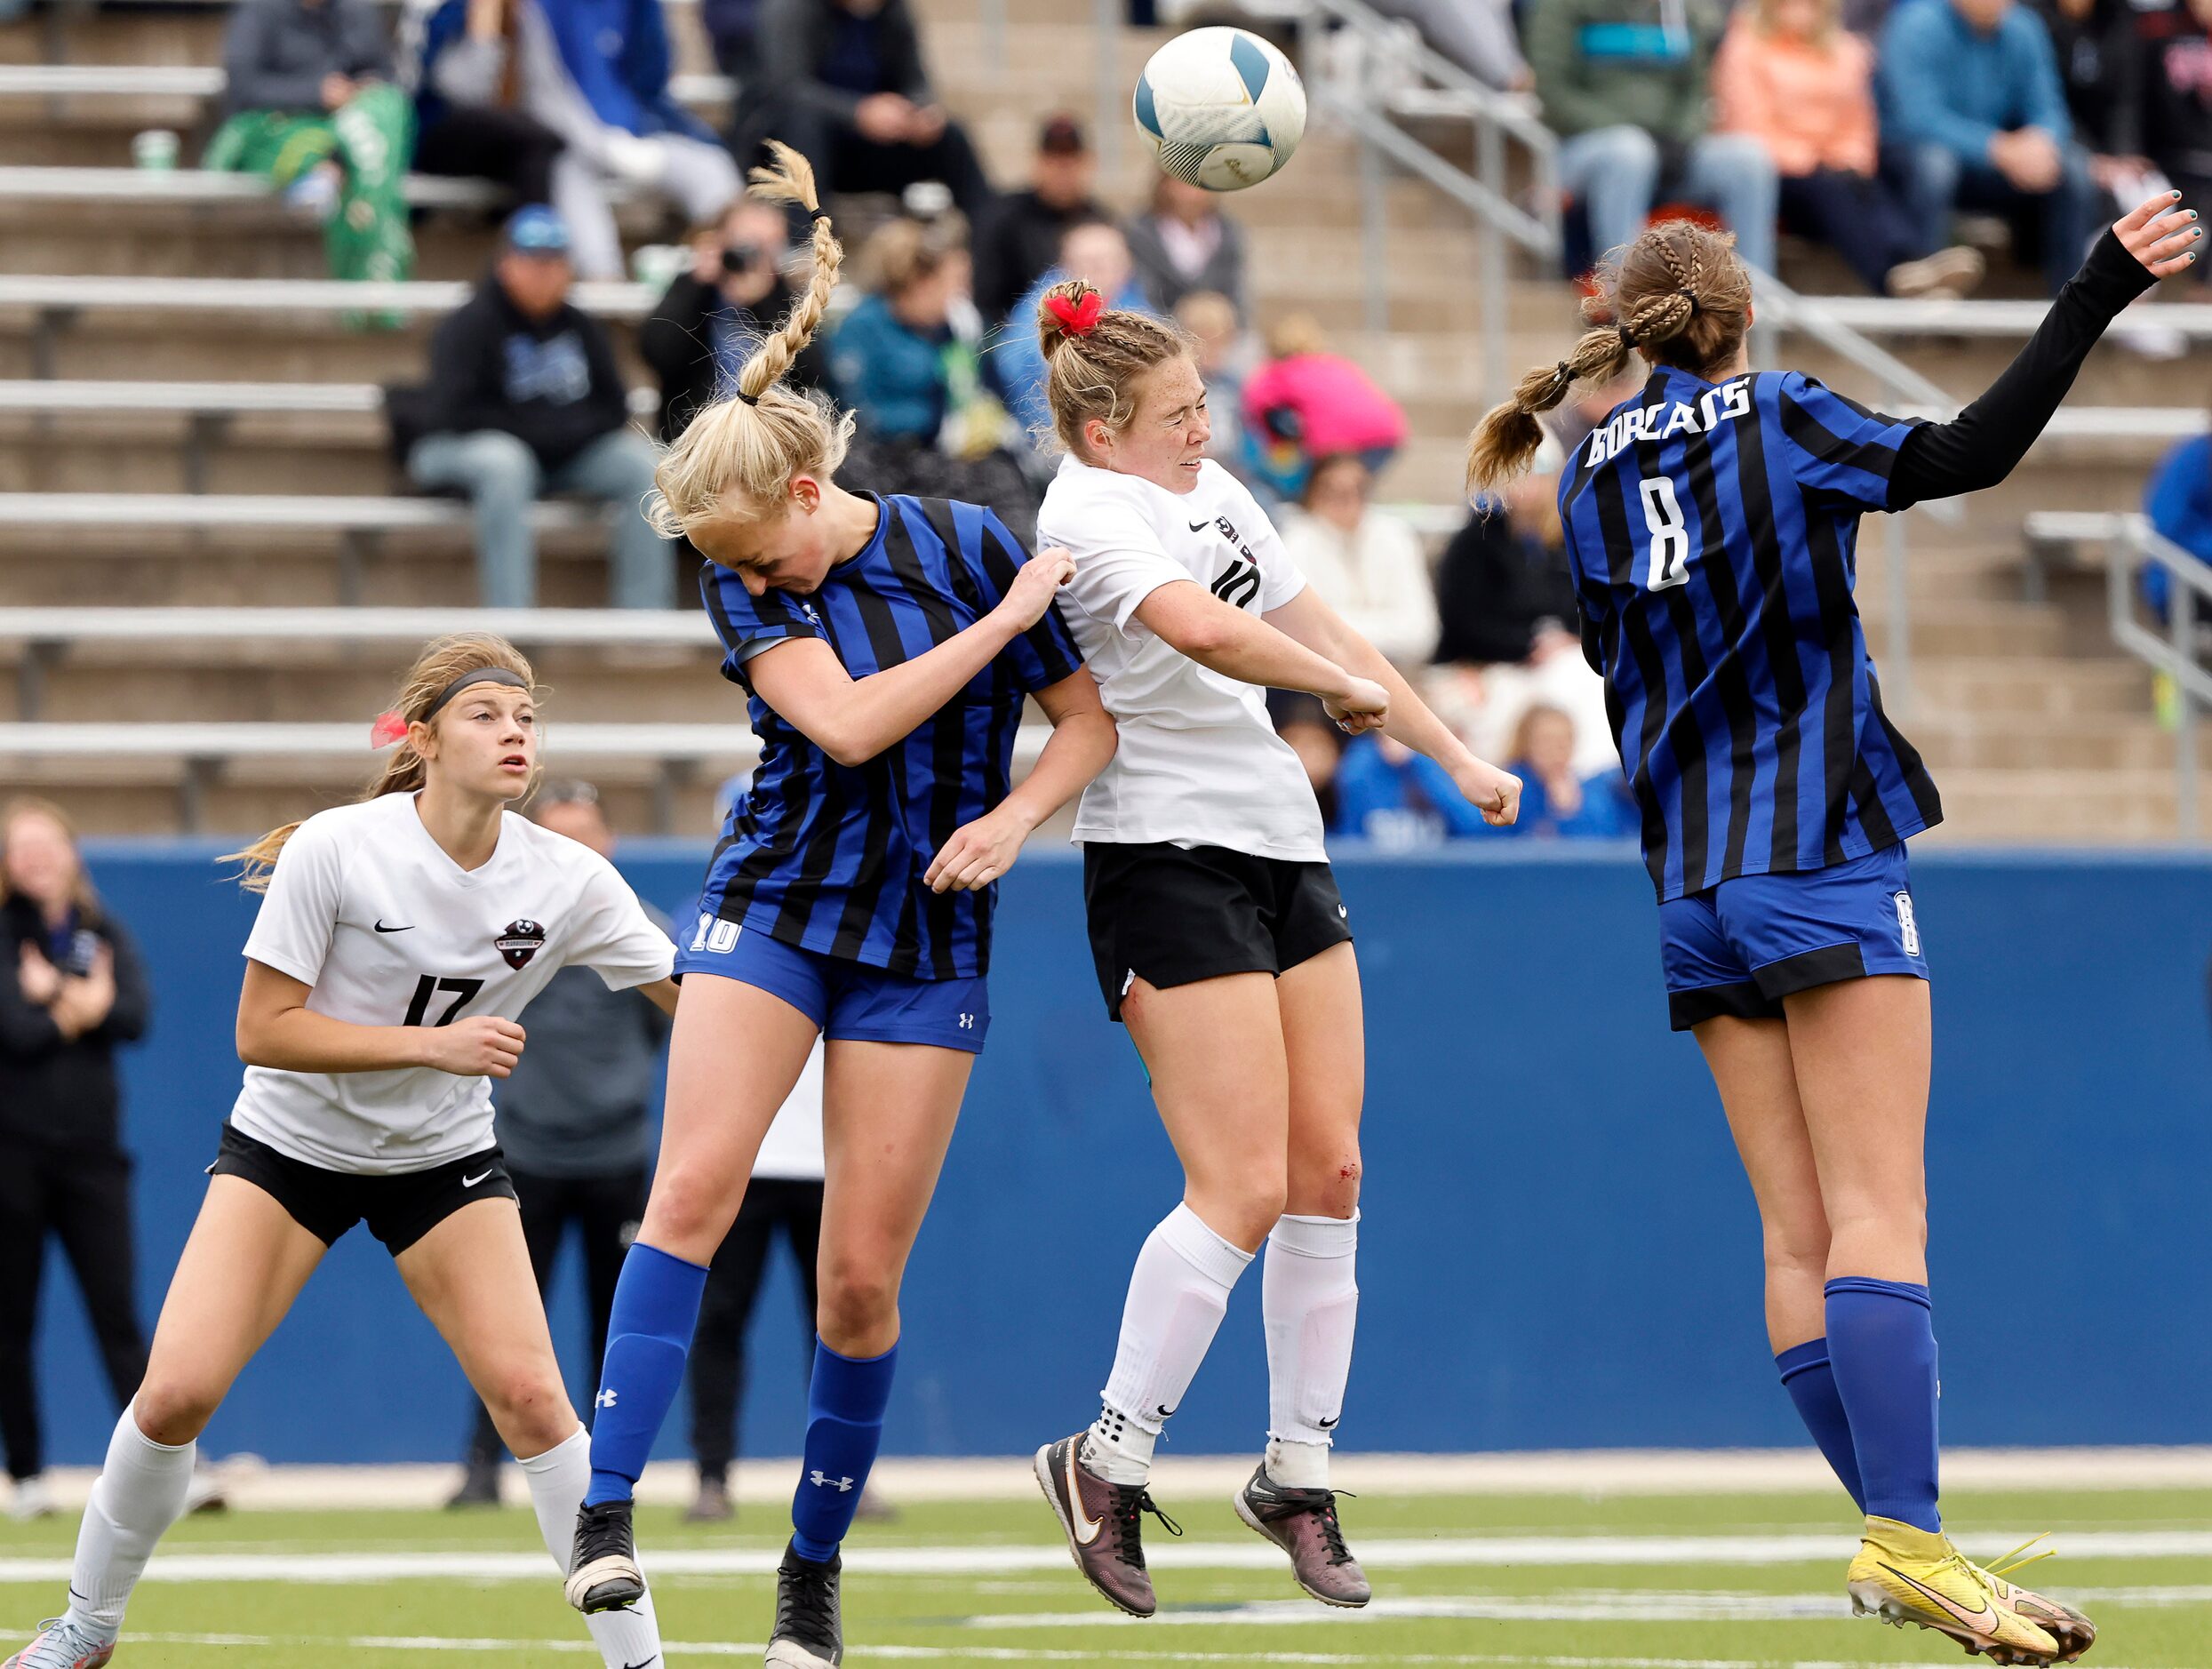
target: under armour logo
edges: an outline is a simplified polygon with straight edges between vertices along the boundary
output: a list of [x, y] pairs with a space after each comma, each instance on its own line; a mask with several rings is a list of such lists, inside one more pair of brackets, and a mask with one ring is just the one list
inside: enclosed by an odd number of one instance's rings
[[829, 1478], [821, 1470], [816, 1469], [810, 1473], [810, 1482], [818, 1487], [834, 1488], [842, 1493], [853, 1489], [855, 1481], [850, 1477]]
[[975, 1016], [971, 1013], [961, 1013], [958, 1018], [959, 1028], [964, 1030], [972, 1030], [974, 1026]]
[[618, 1401], [618, 1395], [615, 1390], [611, 1387], [598, 1393], [594, 1401], [595, 1407], [600, 1409], [611, 1408], [616, 1406]]

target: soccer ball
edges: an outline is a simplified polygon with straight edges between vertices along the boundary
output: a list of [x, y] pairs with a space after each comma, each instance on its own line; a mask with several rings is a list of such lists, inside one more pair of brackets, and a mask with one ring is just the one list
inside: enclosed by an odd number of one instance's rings
[[1136, 86], [1132, 108], [1138, 129], [1154, 147], [1162, 171], [1186, 182], [1214, 191], [1239, 190], [1264, 181], [1283, 168], [1300, 141], [1307, 117], [1305, 91], [1297, 72], [1281, 52], [1253, 34], [1229, 26], [1196, 28], [1166, 42], [1152, 57]]

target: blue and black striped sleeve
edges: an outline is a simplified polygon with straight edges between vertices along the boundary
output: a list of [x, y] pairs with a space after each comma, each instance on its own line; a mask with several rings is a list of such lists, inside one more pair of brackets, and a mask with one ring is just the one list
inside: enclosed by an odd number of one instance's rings
[[[1063, 681], [1082, 667], [1082, 656], [1056, 605], [1048, 609], [1038, 623], [1011, 643], [1000, 657], [1012, 670], [1022, 690], [1034, 692]], [[981, 511], [979, 564], [994, 602], [1004, 595], [1015, 571], [1030, 559], [1030, 554], [993, 510]]]
[[1791, 371], [1774, 377], [1772, 395], [1788, 467], [1801, 485], [1832, 499], [1867, 511], [1890, 508], [1891, 478], [1905, 443], [1917, 423], [1873, 411], [1802, 373]]
[[811, 607], [776, 589], [754, 597], [736, 572], [710, 562], [702, 564], [700, 582], [705, 606], [725, 651], [721, 669], [723, 675], [753, 693], [745, 667], [752, 657], [779, 642], [825, 635]]

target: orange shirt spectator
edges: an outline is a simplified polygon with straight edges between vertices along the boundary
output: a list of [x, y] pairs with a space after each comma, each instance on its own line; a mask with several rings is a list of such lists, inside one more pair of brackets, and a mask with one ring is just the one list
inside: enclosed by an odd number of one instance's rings
[[1712, 78], [1720, 130], [1752, 134], [1765, 142], [1781, 175], [1800, 176], [1824, 168], [1865, 175], [1874, 172], [1878, 128], [1873, 89], [1873, 52], [1868, 42], [1839, 28], [1833, 5], [1817, 0], [1760, 0], [1738, 12], [1716, 56]]

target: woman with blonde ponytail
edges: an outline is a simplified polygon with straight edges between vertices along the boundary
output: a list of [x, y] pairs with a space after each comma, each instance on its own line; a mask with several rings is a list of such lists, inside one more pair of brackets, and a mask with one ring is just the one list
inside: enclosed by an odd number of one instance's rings
[[[526, 1041], [515, 1018], [560, 968], [579, 964], [673, 1009], [672, 945], [603, 858], [508, 811], [534, 785], [539, 763], [537, 694], [528, 661], [499, 637], [467, 634], [428, 645], [371, 738], [393, 751], [366, 797], [274, 832], [240, 853], [245, 885], [266, 895], [248, 941], [236, 1035], [246, 1077], [224, 1130], [202, 1209], [168, 1289], [143, 1381], [116, 1429], [80, 1528], [68, 1611], [8, 1662], [8, 1669], [98, 1669], [112, 1657], [129, 1596], [156, 1543], [185, 1507], [198, 1435], [333, 1242], [364, 1220], [455, 1355], [526, 1475], [548, 1551], [565, 1572], [574, 1516], [589, 1479], [588, 1441], [563, 1389], [509, 1180], [494, 1140], [489, 1079], [507, 1077]], [[658, 1662], [659, 1633], [649, 1598], [589, 1622], [608, 1669]]]
[[1234, 1502], [1242, 1521], [1283, 1550], [1304, 1591], [1332, 1606], [1365, 1605], [1370, 1588], [1345, 1541], [1329, 1479], [1329, 1452], [1349, 1376], [1354, 1324], [1364, 1045], [1361, 989], [1347, 912], [1327, 860], [1321, 814], [1303, 764], [1267, 721], [1265, 688], [1308, 691], [1347, 732], [1380, 730], [1433, 759], [1489, 824], [1513, 823], [1521, 784], [1472, 755], [1378, 651], [1306, 586], [1266, 515], [1246, 489], [1208, 457], [1207, 392], [1180, 331], [1071, 281], [1044, 294], [1039, 321], [1053, 427], [1067, 454], [1047, 493], [1039, 526], [1077, 554], [1065, 610], [1120, 729], [1121, 750], [1078, 808], [1090, 936], [1106, 1015], [1127, 1025], [1186, 1176], [1181, 1201], [1146, 1238], [1130, 1282], [1114, 1362], [1091, 1426], [1038, 1449], [1034, 1470], [1082, 1573], [1108, 1602], [1138, 1616], [1157, 1609], [1139, 1535], [1154, 1445], [1208, 1351], [1234, 1285], [1262, 1247], [1271, 1416], [1265, 1456]]
[[[1864, 1517], [1862, 1549], [1845, 1576], [1855, 1610], [1936, 1631], [2000, 1664], [2073, 1662], [2096, 1637], [2088, 1618], [1965, 1560], [1944, 1535], [1937, 1495], [1936, 1346], [1928, 1281], [1924, 1145], [1932, 1044], [1928, 966], [1904, 843], [1941, 819], [1939, 796], [1919, 755], [1887, 716], [1852, 591], [1861, 517], [2001, 482], [2040, 434], [2105, 325], [2158, 279], [2197, 262], [2203, 233], [2173, 192], [2146, 201], [2103, 236], [2010, 368], [1952, 422], [1929, 423], [1873, 413], [1799, 372], [1750, 371], [1751, 278], [1727, 238], [1681, 222], [1650, 228], [1619, 253], [1593, 310], [1606, 320], [1554, 366], [1532, 371], [1473, 433], [1469, 483], [1489, 491], [1521, 472], [1542, 436], [1537, 419], [1578, 381], [1604, 382], [1639, 355], [1650, 377], [1578, 446], [1560, 480], [1560, 508], [1588, 660], [1601, 675], [1659, 906], [1660, 951], [1673, 1025], [1695, 1035], [1717, 1085], [1765, 1226], [1767, 1328], [1787, 1394]], [[2007, 1155], [2025, 1177], [2032, 1156]]]
[[[766, 1662], [795, 1669], [828, 1669], [842, 1658], [839, 1551], [875, 1454], [899, 1340], [898, 1287], [990, 1020], [986, 979], [994, 890], [1033, 830], [1087, 784], [1114, 753], [1114, 731], [1053, 603], [1073, 568], [1064, 550], [1029, 555], [988, 507], [848, 490], [834, 480], [851, 425], [827, 399], [790, 390], [781, 375], [819, 324], [842, 257], [803, 158], [780, 145], [754, 189], [813, 214], [814, 280], [780, 330], [763, 341], [728, 397], [697, 417], [663, 460], [651, 515], [706, 555], [701, 592], [762, 744], [762, 763], [731, 811], [676, 962], [684, 985], [672, 1038], [663, 1138], [648, 1209], [617, 1286], [593, 1436], [593, 1484], [579, 1519], [569, 1600], [588, 1612], [634, 1601], [643, 1590], [632, 1529], [632, 1490], [680, 1385], [710, 1260], [735, 1218], [763, 1134], [821, 1038], [827, 1207], [821, 1227], [818, 1333], [804, 1447]], [[1053, 731], [1026, 780], [1012, 783], [1014, 737], [1033, 697]]]

